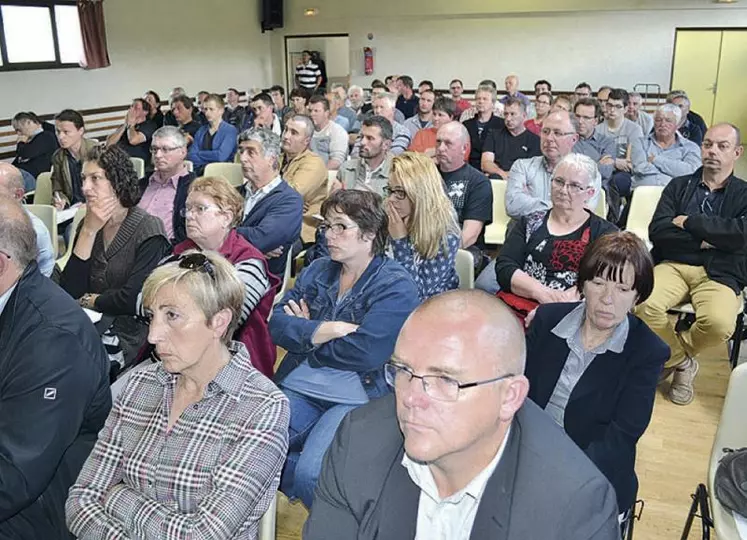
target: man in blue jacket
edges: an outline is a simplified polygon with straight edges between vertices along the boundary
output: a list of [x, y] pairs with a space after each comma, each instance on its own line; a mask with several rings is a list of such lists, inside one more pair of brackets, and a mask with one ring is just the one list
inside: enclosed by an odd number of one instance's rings
[[64, 506], [68, 492], [90, 452], [110, 410], [109, 361], [97, 332], [83, 311], [70, 296], [39, 272], [35, 259], [36, 243], [34, 230], [28, 217], [21, 206], [10, 198], [0, 198], [0, 412], [0, 538], [18, 540], [50, 540], [71, 538], [66, 528]]
[[281, 138], [268, 129], [262, 128], [252, 128], [241, 133], [238, 140], [238, 150], [245, 180], [243, 192], [245, 203], [243, 220], [237, 229], [239, 233], [268, 257], [268, 265], [271, 272], [282, 277], [287, 259], [291, 254], [291, 247], [300, 237], [303, 213], [303, 198], [281, 178], [279, 170], [279, 157], [281, 153]]

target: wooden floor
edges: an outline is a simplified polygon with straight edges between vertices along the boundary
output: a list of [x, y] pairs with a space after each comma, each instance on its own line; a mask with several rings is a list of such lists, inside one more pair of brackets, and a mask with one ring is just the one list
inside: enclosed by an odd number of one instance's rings
[[[674, 405], [665, 398], [666, 384], [659, 388], [651, 424], [638, 446], [637, 470], [640, 482], [639, 499], [645, 500], [645, 507], [640, 521], [636, 522], [634, 538], [638, 540], [670, 540], [679, 538], [691, 502], [690, 495], [699, 482], [705, 482], [711, 447], [720, 415], [730, 371], [725, 349], [718, 349], [700, 357], [700, 371], [696, 380], [696, 397], [693, 403], [685, 407]], [[291, 504], [281, 495], [278, 513], [278, 540], [300, 540], [300, 531], [307, 514], [302, 504], [298, 503]], [[700, 530], [696, 527], [691, 533], [691, 539], [700, 538]]]

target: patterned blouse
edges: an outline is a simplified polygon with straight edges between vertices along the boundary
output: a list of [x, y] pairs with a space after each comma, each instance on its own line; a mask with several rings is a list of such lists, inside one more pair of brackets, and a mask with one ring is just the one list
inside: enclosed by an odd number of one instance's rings
[[419, 296], [423, 300], [446, 291], [458, 288], [459, 280], [455, 267], [456, 254], [459, 248], [461, 239], [457, 234], [448, 234], [447, 240], [448, 251], [442, 245], [435, 257], [431, 259], [423, 259], [413, 245], [408, 237], [396, 240], [390, 238], [391, 258], [400, 263], [409, 273], [417, 285]]
[[275, 496], [288, 445], [289, 404], [283, 394], [251, 364], [244, 345], [233, 341], [230, 347], [232, 359], [208, 386], [203, 399], [187, 408], [169, 432], [167, 427], [179, 375], [167, 373], [159, 363], [133, 374], [113, 408], [93, 450], [71, 490], [66, 506], [67, 524], [72, 533], [82, 539], [113, 539], [148, 538], [163, 540], [192, 538], [209, 539], [256, 539], [259, 521]]

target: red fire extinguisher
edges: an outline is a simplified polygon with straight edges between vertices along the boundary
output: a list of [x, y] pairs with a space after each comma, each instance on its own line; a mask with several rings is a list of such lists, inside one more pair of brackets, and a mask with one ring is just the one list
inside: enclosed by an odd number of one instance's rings
[[364, 67], [365, 75], [369, 75], [373, 74], [374, 68], [374, 57], [372, 48], [368, 47], [364, 47]]

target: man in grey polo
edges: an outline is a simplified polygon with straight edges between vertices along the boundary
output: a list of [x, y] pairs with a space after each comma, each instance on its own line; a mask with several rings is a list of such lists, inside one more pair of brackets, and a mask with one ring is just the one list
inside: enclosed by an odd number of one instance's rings
[[578, 132], [579, 138], [573, 148], [573, 152], [585, 155], [597, 163], [602, 178], [603, 186], [606, 187], [614, 170], [615, 140], [600, 133], [595, 130], [602, 112], [598, 101], [591, 98], [579, 98], [574, 105], [575, 118], [578, 124]]
[[360, 145], [359, 157], [344, 162], [338, 171], [337, 180], [332, 188], [358, 189], [370, 191], [383, 196], [383, 188], [387, 185], [392, 157], [390, 151], [393, 133], [392, 124], [385, 118], [381, 116], [371, 116], [363, 120], [359, 141]]
[[[410, 144], [411, 138], [410, 132], [401, 124], [395, 120], [396, 103], [396, 99], [394, 95], [390, 93], [379, 93], [372, 98], [372, 109], [373, 115], [381, 116], [388, 120], [392, 128], [391, 145], [389, 151], [394, 155], [398, 155], [406, 151]], [[351, 157], [358, 157], [362, 140], [362, 136], [358, 138], [351, 153]]]
[[676, 129], [681, 121], [681, 112], [679, 106], [672, 104], [666, 104], [659, 107], [654, 116], [654, 128], [652, 133], [642, 139], [634, 141], [631, 153], [633, 176], [632, 182], [633, 188], [644, 185], [666, 186], [672, 178], [691, 174], [701, 166], [701, 151], [697, 144], [683, 137]]

